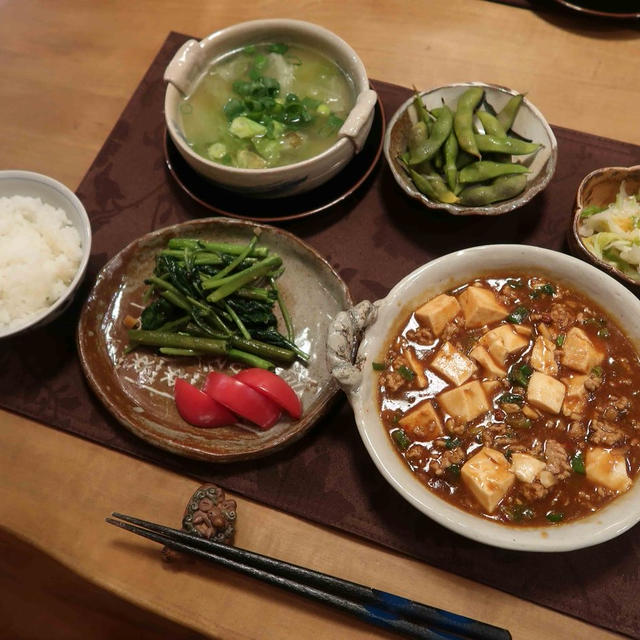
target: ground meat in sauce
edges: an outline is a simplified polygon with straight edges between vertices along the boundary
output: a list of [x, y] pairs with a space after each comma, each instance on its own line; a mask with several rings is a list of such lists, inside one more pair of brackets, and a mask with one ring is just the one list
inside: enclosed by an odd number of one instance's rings
[[611, 447], [623, 444], [625, 440], [625, 434], [622, 430], [607, 422], [594, 418], [589, 427], [588, 439], [591, 444]]
[[547, 464], [547, 468], [557, 479], [561, 480], [569, 477], [572, 471], [568, 456], [564, 447], [555, 440], [547, 439], [544, 453]]
[[[503, 356], [497, 345], [492, 346], [495, 362], [507, 375], [491, 372], [471, 355], [489, 331], [510, 324], [504, 316], [468, 330], [462, 312], [440, 325], [440, 335], [411, 315], [383, 358], [387, 368], [379, 376], [379, 398], [384, 422], [390, 434], [400, 430], [397, 420], [428, 399], [439, 417], [440, 434], [434, 433], [430, 422], [404, 430], [408, 444], [396, 447], [424, 484], [444, 499], [464, 509], [512, 525], [547, 525], [584, 516], [616, 497], [618, 493], [584, 470], [591, 449], [622, 451], [626, 455], [628, 474], [633, 480], [640, 466], [640, 405], [629, 389], [640, 388], [640, 359], [615, 324], [599, 307], [572, 291], [538, 276], [499, 274], [471, 283], [493, 292], [497, 306], [502, 304], [508, 314], [523, 305], [528, 312], [514, 332], [529, 344]], [[448, 342], [476, 369], [461, 384], [468, 385], [487, 399], [489, 409], [471, 417], [448, 414], [438, 396], [459, 386], [431, 369], [428, 388], [420, 389], [397, 370], [407, 363], [402, 350], [410, 348], [425, 371], [443, 343]], [[489, 511], [470, 490], [463, 473], [471, 458], [490, 450], [512, 474], [515, 454], [534, 457], [541, 469], [532, 481], [516, 478], [493, 511]], [[558, 381], [584, 376], [582, 395], [576, 386], [577, 401], [554, 412], [544, 405], [551, 393], [542, 393], [539, 399], [527, 397], [533, 369], [530, 350], [539, 335], [554, 344], [553, 355], [558, 371], [551, 377]], [[576, 370], [563, 363], [567, 335], [574, 327], [587, 336], [596, 351], [608, 356], [590, 370]], [[526, 365], [526, 385], [512, 371]], [[466, 285], [445, 293], [459, 299]], [[481, 392], [473, 384], [486, 385]]]
[[450, 451], [446, 451], [438, 458], [431, 461], [430, 467], [430, 471], [434, 473], [438, 477], [443, 476], [447, 469], [448, 469], [454, 465], [460, 465], [465, 461], [466, 455], [462, 449], [458, 448]]

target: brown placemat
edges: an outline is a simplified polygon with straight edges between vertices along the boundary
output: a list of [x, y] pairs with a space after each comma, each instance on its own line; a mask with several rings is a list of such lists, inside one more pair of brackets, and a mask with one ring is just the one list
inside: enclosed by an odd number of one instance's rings
[[[50, 327], [3, 342], [0, 357], [0, 406], [121, 451], [199, 479], [213, 481], [230, 490], [295, 515], [357, 535], [442, 568], [602, 626], [640, 638], [640, 615], [636, 599], [640, 584], [640, 527], [595, 548], [561, 554], [533, 554], [498, 550], [462, 538], [436, 524], [406, 503], [383, 479], [370, 460], [357, 433], [351, 409], [344, 399], [301, 441], [278, 454], [258, 461], [220, 466], [186, 460], [154, 448], [135, 438], [110, 416], [86, 386], [75, 350], [74, 333], [81, 304], [100, 267], [128, 242], [152, 230], [207, 214], [176, 186], [163, 165], [163, 69], [186, 37], [172, 32], [167, 39], [76, 192], [89, 212], [93, 229], [93, 250], [86, 281], [73, 306]], [[524, 243], [564, 250], [566, 229], [576, 189], [582, 176], [598, 166], [640, 164], [640, 147], [556, 127], [560, 159], [556, 174], [548, 188], [525, 207], [511, 214], [494, 218], [461, 218], [424, 210], [400, 191], [383, 161], [365, 185], [348, 200], [322, 213], [287, 226], [327, 257], [349, 285], [355, 300], [382, 298], [391, 286], [414, 268], [438, 256], [467, 246], [495, 243]], [[388, 118], [409, 94], [408, 89], [376, 81]]]

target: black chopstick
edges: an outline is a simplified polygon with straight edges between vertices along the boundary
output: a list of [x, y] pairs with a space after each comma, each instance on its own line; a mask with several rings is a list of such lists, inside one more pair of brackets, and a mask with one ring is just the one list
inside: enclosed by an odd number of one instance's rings
[[239, 548], [218, 543], [175, 529], [118, 513], [112, 513], [118, 520], [107, 518], [107, 522], [180, 551], [191, 553], [269, 583], [323, 602], [356, 615], [366, 621], [389, 630], [398, 631], [408, 637], [442, 640], [507, 640], [511, 638], [510, 633], [506, 630], [381, 591]]

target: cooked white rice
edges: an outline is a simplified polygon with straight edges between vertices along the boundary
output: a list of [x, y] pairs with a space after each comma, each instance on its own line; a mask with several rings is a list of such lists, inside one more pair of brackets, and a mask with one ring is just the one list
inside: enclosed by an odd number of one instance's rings
[[0, 329], [10, 329], [20, 324], [30, 316], [50, 307], [64, 292], [74, 277], [82, 256], [80, 236], [63, 210], [42, 202], [39, 198], [14, 196], [0, 198]]

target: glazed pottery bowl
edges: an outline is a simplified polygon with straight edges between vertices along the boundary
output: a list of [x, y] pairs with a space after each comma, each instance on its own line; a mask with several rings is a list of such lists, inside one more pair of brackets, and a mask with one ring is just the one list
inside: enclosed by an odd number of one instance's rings
[[[264, 198], [288, 196], [304, 192], [323, 184], [339, 172], [364, 145], [372, 125], [377, 95], [370, 88], [365, 68], [359, 57], [349, 45], [333, 33], [319, 26], [302, 21], [283, 19], [264, 19], [237, 24], [213, 33], [200, 41], [188, 40], [178, 51], [167, 67], [164, 77], [168, 84], [165, 97], [165, 117], [167, 129], [180, 154], [193, 169], [218, 185], [244, 195]], [[327, 150], [307, 160], [280, 167], [261, 169], [249, 169], [230, 167], [208, 160], [194, 152], [186, 141], [180, 125], [179, 106], [184, 96], [189, 95], [212, 63], [226, 54], [251, 44], [262, 43], [267, 41], [280, 41], [307, 46], [323, 54], [335, 62], [345, 73], [353, 85], [356, 98], [355, 104], [339, 132], [337, 141]]]
[[[399, 156], [407, 150], [410, 128], [418, 120], [412, 97], [402, 104], [392, 117], [388, 126], [383, 147], [385, 156], [395, 180], [403, 191], [429, 209], [444, 210], [453, 215], [498, 215], [507, 213], [521, 207], [547, 186], [555, 171], [557, 160], [557, 142], [551, 128], [540, 111], [525, 97], [517, 113], [512, 129], [522, 136], [543, 145], [536, 153], [524, 156], [513, 156], [522, 164], [528, 166], [527, 183], [524, 191], [514, 198], [484, 206], [466, 206], [438, 202], [430, 199], [416, 188], [399, 161]], [[454, 110], [461, 95], [471, 87], [481, 87], [485, 93], [485, 100], [498, 112], [503, 108], [510, 98], [519, 92], [504, 87], [478, 82], [468, 82], [449, 85], [423, 91], [420, 95], [426, 107], [430, 110], [445, 104]]]
[[580, 211], [586, 207], [592, 205], [604, 207], [615, 201], [621, 185], [624, 181], [627, 193], [636, 194], [640, 192], [640, 165], [629, 167], [608, 167], [595, 170], [584, 178], [578, 188], [570, 226], [567, 236], [571, 252], [578, 257], [591, 263], [609, 274], [624, 284], [636, 294], [640, 294], [640, 277], [635, 279], [624, 273], [613, 264], [597, 257], [585, 246], [580, 231]]
[[419, 268], [400, 281], [385, 298], [374, 303], [362, 302], [349, 311], [338, 315], [331, 326], [328, 343], [328, 361], [330, 369], [347, 395], [353, 409], [358, 430], [366, 449], [380, 472], [396, 491], [416, 508], [440, 524], [468, 538], [498, 547], [522, 551], [560, 552], [594, 545], [621, 534], [640, 520], [640, 483], [636, 481], [630, 490], [590, 516], [563, 524], [540, 527], [510, 527], [472, 514], [443, 500], [426, 488], [410, 470], [398, 454], [380, 417], [378, 401], [378, 375], [371, 363], [383, 361], [389, 342], [410, 312], [432, 297], [489, 272], [533, 272], [565, 284], [607, 309], [636, 348], [640, 347], [640, 326], [637, 322], [640, 312], [640, 301], [624, 287], [602, 271], [571, 256], [538, 247], [519, 245], [491, 245], [462, 250], [437, 259]]
[[26, 318], [21, 322], [13, 324], [4, 329], [0, 328], [0, 339], [15, 335], [29, 329], [40, 327], [50, 322], [60, 315], [70, 304], [84, 276], [91, 249], [91, 225], [85, 209], [80, 200], [63, 184], [47, 176], [33, 172], [17, 170], [0, 171], [0, 197], [22, 196], [39, 199], [44, 203], [64, 211], [80, 237], [82, 253], [75, 275], [62, 294], [51, 306]]

